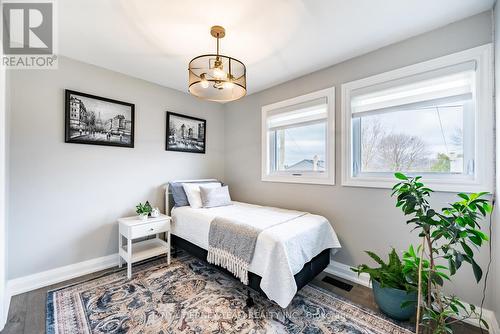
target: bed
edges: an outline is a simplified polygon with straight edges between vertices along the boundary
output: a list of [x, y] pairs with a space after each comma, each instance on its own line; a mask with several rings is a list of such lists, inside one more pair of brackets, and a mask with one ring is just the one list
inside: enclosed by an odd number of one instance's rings
[[[254, 255], [249, 267], [248, 278], [248, 286], [263, 294], [283, 308], [288, 305], [298, 290], [304, 286], [327, 267], [330, 261], [330, 254], [341, 247], [337, 237], [331, 225], [325, 217], [308, 213], [304, 213], [301, 216], [263, 231], [259, 235], [256, 242]], [[172, 215], [172, 242], [174, 246], [181, 248], [201, 259], [206, 260], [207, 254], [210, 223], [217, 217], [244, 215], [248, 212], [256, 213], [265, 210], [273, 210], [274, 208], [260, 206], [233, 201], [231, 205], [211, 208], [191, 208], [190, 206], [174, 207], [174, 202], [168, 185], [165, 185], [165, 206], [167, 214]], [[197, 180], [171, 181], [183, 183], [218, 182], [212, 179]], [[275, 209], [283, 211], [294, 212], [291, 210]]]

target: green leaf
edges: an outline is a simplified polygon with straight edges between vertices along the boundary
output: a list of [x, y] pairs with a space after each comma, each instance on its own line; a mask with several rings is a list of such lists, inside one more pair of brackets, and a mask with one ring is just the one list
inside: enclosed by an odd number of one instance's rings
[[470, 235], [469, 238], [475, 245], [480, 246], [482, 245], [482, 239], [476, 235]]
[[432, 273], [431, 277], [432, 281], [441, 286], [443, 286], [444, 282], [441, 276], [436, 273]]
[[456, 268], [454, 260], [450, 258], [449, 260], [448, 258], [449, 266], [450, 275], [454, 275], [456, 272]]
[[455, 265], [457, 270], [461, 267], [463, 260], [463, 256], [460, 252], [456, 252], [455, 255]]
[[453, 298], [452, 304], [453, 302], [456, 306], [457, 305], [465, 311], [467, 311], [466, 308], [463, 303], [459, 301], [459, 300], [455, 298], [454, 300]]
[[470, 200], [474, 200], [478, 198], [480, 195], [477, 193], [471, 193], [470, 196]]
[[409, 249], [408, 250], [409, 254], [413, 257], [416, 257], [416, 255], [413, 245], [410, 245]]
[[473, 257], [473, 252], [471, 248], [464, 242], [462, 242], [460, 243], [464, 251], [469, 257]]
[[450, 280], [449, 276], [441, 272], [436, 272], [435, 274], [441, 277], [442, 278], [447, 279], [445, 280]]
[[483, 274], [482, 270], [478, 264], [471, 258], [471, 263], [473, 270], [476, 281], [479, 282], [481, 279]]
[[478, 230], [474, 230], [473, 233], [474, 233], [478, 236], [483, 240], [486, 241], [489, 239], [487, 235], [484, 233]]
[[483, 207], [486, 212], [491, 213], [493, 209], [493, 208], [490, 204], [486, 203], [482, 205], [484, 206]]
[[479, 206], [481, 205], [477, 206], [477, 208], [481, 213], [483, 216], [487, 216], [485, 215], [487, 214], [485, 209], [481, 206]]
[[393, 175], [398, 179], [403, 180], [409, 180], [407, 179], [409, 178], [402, 173], [398, 172]]
[[365, 251], [374, 261], [383, 266], [385, 266], [386, 265], [382, 259], [381, 261], [381, 259], [378, 255], [373, 252], [369, 251]]

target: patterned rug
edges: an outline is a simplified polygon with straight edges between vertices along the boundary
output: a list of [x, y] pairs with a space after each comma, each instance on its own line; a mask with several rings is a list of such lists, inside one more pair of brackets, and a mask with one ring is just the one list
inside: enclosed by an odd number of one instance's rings
[[351, 303], [327, 291], [310, 284], [299, 291], [289, 306], [283, 309], [256, 293], [251, 292], [256, 305], [249, 309], [245, 306], [247, 290], [239, 281], [204, 262], [183, 253], [168, 266], [163, 258], [134, 267], [133, 277], [129, 281], [124, 270], [108, 273], [100, 277], [48, 292], [47, 302], [47, 333], [249, 333], [320, 333], [407, 334], [412, 332], [395, 324], [382, 316]]

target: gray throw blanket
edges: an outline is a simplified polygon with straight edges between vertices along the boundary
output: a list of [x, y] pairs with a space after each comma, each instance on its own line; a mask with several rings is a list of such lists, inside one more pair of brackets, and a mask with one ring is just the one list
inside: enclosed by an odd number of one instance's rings
[[264, 230], [291, 220], [306, 213], [300, 213], [293, 216], [287, 215], [271, 221], [261, 221], [255, 226], [250, 225], [238, 220], [219, 217], [214, 218], [210, 225], [207, 262], [223, 267], [235, 275], [243, 284], [248, 285], [248, 270], [253, 257], [258, 236]]

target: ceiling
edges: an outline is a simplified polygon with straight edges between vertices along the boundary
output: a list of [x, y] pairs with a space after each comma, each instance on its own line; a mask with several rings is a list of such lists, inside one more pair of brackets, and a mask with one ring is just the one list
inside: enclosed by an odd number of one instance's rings
[[223, 25], [226, 29], [226, 36], [221, 42], [221, 53], [237, 58], [246, 64], [248, 92], [253, 93], [311, 72], [478, 13], [490, 9], [495, 0], [243, 0], [146, 0], [58, 0], [59, 54], [183, 91], [187, 93], [188, 61], [199, 54], [215, 52], [215, 40], [209, 34], [211, 25]]

